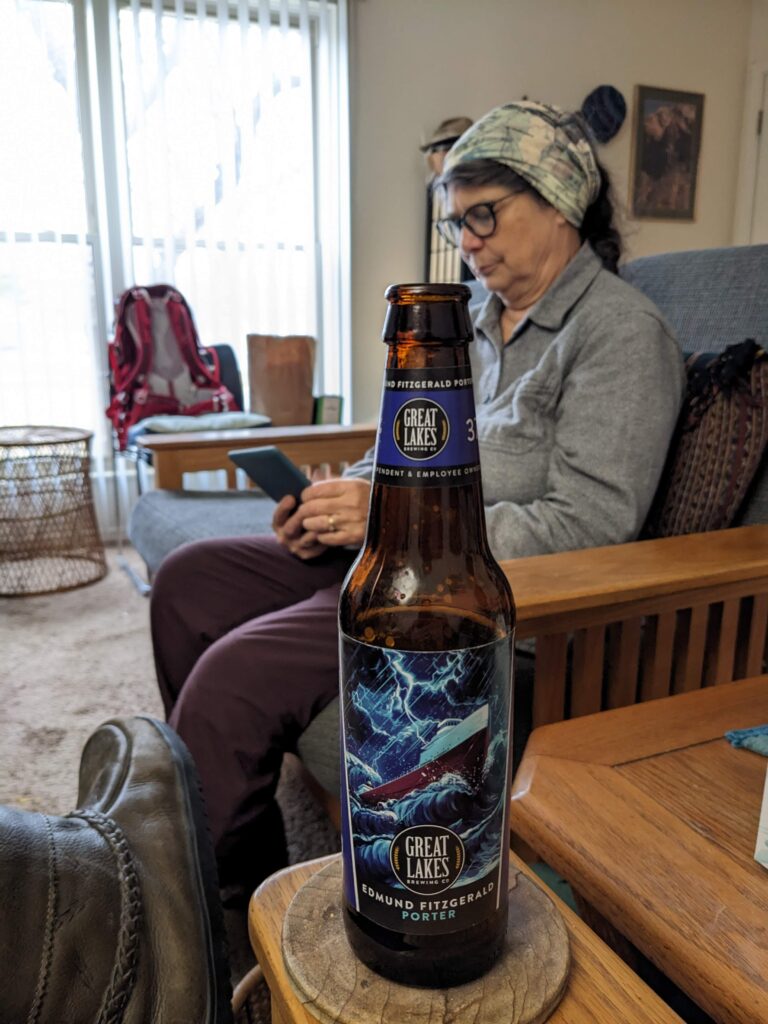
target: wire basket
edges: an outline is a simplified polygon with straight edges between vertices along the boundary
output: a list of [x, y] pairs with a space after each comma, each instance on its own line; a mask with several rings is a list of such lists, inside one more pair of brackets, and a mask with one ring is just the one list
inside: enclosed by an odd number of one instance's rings
[[107, 571], [104, 548], [97, 525], [90, 482], [90, 432], [71, 428], [21, 426], [0, 428], [0, 595], [11, 596], [58, 592], [81, 586], [103, 578]]

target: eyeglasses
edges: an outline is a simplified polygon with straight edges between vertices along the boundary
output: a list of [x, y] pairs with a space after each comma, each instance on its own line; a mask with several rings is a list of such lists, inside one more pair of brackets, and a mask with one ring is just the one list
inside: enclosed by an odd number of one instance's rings
[[442, 237], [452, 246], [458, 247], [462, 231], [465, 227], [477, 238], [486, 238], [492, 236], [497, 226], [496, 207], [518, 193], [511, 193], [494, 201], [479, 203], [472, 206], [460, 217], [450, 217], [439, 219], [436, 225]]

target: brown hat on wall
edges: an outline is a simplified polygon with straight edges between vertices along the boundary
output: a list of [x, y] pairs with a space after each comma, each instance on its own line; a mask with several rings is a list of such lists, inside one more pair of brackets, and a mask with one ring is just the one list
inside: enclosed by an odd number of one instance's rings
[[466, 117], [453, 117], [443, 121], [433, 133], [428, 142], [421, 146], [420, 150], [425, 153], [438, 149], [449, 148], [473, 123], [471, 119]]

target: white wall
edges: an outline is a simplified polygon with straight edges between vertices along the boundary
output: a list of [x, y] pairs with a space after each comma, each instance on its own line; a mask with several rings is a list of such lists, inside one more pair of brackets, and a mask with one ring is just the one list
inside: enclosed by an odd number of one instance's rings
[[[760, 224], [765, 224], [765, 217], [761, 215], [760, 195], [766, 195], [764, 177], [768, 170], [766, 166], [766, 132], [768, 125], [764, 127], [762, 140], [758, 137], [756, 129], [759, 110], [764, 106], [764, 80], [768, 70], [768, 0], [752, 0], [750, 29], [745, 82], [745, 96], [743, 108], [742, 129], [733, 232], [734, 245], [767, 240], [760, 232]], [[759, 147], [763, 155], [759, 156]]]
[[752, 12], [748, 59], [750, 64], [768, 62], [768, 0], [752, 0]]
[[[730, 244], [731, 238], [746, 66], [749, 56], [752, 0], [515, 0], [353, 0], [352, 134], [353, 414], [357, 422], [377, 415], [385, 349], [379, 338], [385, 310], [383, 291], [389, 283], [423, 279], [425, 168], [418, 147], [444, 118], [459, 115], [477, 118], [494, 106], [523, 95], [575, 109], [595, 86], [608, 82], [623, 92], [629, 107], [627, 120], [616, 138], [601, 151], [620, 199], [626, 203], [634, 88], [639, 83], [706, 94], [695, 222], [629, 221], [624, 227], [630, 255]], [[753, 0], [767, 10], [768, 0]]]

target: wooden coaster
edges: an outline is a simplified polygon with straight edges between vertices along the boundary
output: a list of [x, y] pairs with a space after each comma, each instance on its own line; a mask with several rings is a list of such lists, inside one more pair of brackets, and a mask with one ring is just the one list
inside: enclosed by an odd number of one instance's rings
[[341, 862], [339, 858], [312, 876], [296, 894], [287, 911], [283, 929], [283, 956], [291, 987], [309, 1012], [324, 1024], [434, 1024], [438, 1021], [470, 1021], [474, 1024], [540, 1024], [547, 1019], [559, 1003], [566, 988], [570, 962], [569, 940], [563, 918], [545, 893], [510, 865], [509, 922], [505, 951], [489, 973], [472, 983], [441, 990], [404, 986], [380, 977], [356, 959], [346, 939], [341, 910]]

